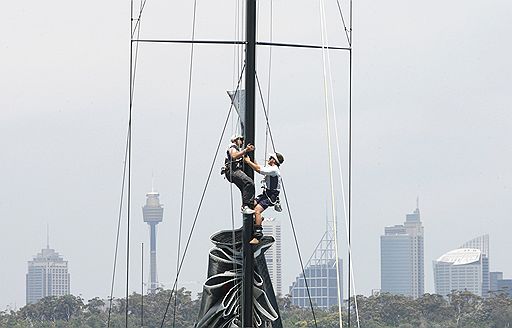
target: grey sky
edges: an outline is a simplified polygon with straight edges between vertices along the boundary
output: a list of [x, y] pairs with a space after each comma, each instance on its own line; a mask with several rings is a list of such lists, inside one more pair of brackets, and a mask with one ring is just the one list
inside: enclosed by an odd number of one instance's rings
[[[508, 255], [512, 185], [511, 112], [512, 58], [510, 13], [512, 5], [509, 1], [437, 1], [415, 2], [400, 0], [389, 2], [354, 2], [353, 149], [353, 257], [357, 293], [366, 294], [380, 286], [379, 237], [386, 225], [400, 224], [413, 209], [418, 195], [425, 232], [426, 292], [433, 292], [431, 261], [465, 241], [484, 233], [490, 233], [492, 271], [505, 271], [505, 277], [512, 277], [512, 264]], [[0, 308], [24, 305], [26, 263], [46, 244], [46, 224], [50, 224], [52, 246], [70, 262], [72, 293], [87, 299], [109, 293], [128, 115], [129, 2], [43, 2], [31, 0], [3, 5], [0, 75], [0, 145], [3, 153], [0, 163], [0, 263]], [[165, 208], [164, 221], [158, 226], [158, 279], [170, 288], [176, 273], [176, 255], [189, 55], [189, 46], [141, 45], [139, 56], [133, 117], [132, 253], [131, 288], [140, 291], [140, 242], [148, 242], [148, 232], [140, 211], [153, 176]], [[306, 261], [325, 229], [329, 189], [321, 51], [274, 48], [272, 55], [271, 122], [278, 149], [287, 157], [282, 169], [303, 257]], [[197, 46], [195, 50], [188, 166], [183, 231], [188, 234], [229, 104], [226, 91], [234, 86], [234, 49], [226, 46]], [[231, 227], [229, 186], [218, 173], [223, 158], [218, 158], [179, 284], [197, 293], [206, 274], [208, 236], [217, 230]], [[275, 1], [274, 6], [274, 40], [282, 42], [321, 43], [318, 1]], [[190, 38], [192, 4], [148, 0], [142, 24], [143, 38]], [[198, 2], [196, 38], [229, 39], [234, 38], [234, 1]], [[346, 148], [347, 53], [331, 53], [339, 133]], [[300, 269], [288, 219], [284, 212], [276, 216], [283, 222], [284, 244], [283, 288], [285, 292]], [[327, 2], [330, 43], [344, 45], [334, 1]], [[126, 224], [124, 220], [115, 295], [124, 295], [125, 239]], [[268, 49], [260, 48], [258, 72], [265, 91], [268, 83]], [[260, 38], [268, 40], [269, 2], [261, 1]], [[264, 124], [258, 108], [257, 160], [263, 160]], [[346, 259], [346, 241], [341, 237], [340, 250]], [[235, 214], [236, 227], [241, 219]], [[341, 215], [339, 227], [345, 226]]]

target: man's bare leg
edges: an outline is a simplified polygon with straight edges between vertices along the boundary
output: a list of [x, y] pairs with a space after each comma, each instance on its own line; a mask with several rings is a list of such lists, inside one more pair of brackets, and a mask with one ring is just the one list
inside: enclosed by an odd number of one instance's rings
[[255, 211], [255, 225], [260, 226], [261, 226], [263, 220], [262, 217], [262, 213], [264, 210], [264, 209], [260, 204], [256, 205], [254, 209]]

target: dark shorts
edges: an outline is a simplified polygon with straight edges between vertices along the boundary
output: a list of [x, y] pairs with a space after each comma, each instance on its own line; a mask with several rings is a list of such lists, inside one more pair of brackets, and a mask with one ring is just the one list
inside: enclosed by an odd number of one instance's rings
[[256, 204], [261, 206], [264, 210], [271, 206], [272, 206], [276, 203], [279, 193], [280, 192], [264, 192], [256, 197], [255, 200]]

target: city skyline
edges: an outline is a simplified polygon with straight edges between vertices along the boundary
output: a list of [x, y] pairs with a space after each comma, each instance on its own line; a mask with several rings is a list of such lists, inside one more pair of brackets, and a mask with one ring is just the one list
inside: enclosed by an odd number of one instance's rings
[[[0, 297], [0, 309], [25, 303], [26, 261], [46, 244], [41, 232], [48, 223], [55, 229], [52, 244], [72, 265], [72, 293], [86, 298], [109, 296], [118, 223], [121, 217], [118, 265], [114, 285], [114, 297], [141, 290], [140, 242], [148, 240], [148, 229], [139, 216], [153, 174], [166, 209], [165, 223], [158, 226], [158, 278], [162, 286], [172, 287], [181, 255], [177, 253], [180, 202], [184, 186], [182, 241], [191, 236], [178, 284], [194, 292], [200, 291], [206, 270], [206, 257], [212, 232], [239, 226], [239, 196], [218, 173], [236, 118], [229, 119], [223, 139], [221, 135], [230, 104], [226, 91], [236, 89], [243, 51], [234, 45], [198, 45], [194, 50], [192, 76], [189, 65], [191, 57], [189, 45], [140, 44], [134, 93], [129, 92], [130, 3], [128, 2], [7, 1], [4, 8], [7, 14], [0, 22], [6, 33], [0, 41], [2, 49], [0, 88], [0, 140], [3, 159], [0, 163], [0, 248], [8, 250], [2, 258]], [[501, 1], [479, 2], [472, 0], [416, 2], [401, 0], [393, 2], [358, 2], [354, 7], [352, 74], [353, 86], [350, 130], [347, 109], [348, 56], [341, 51], [330, 51], [334, 99], [325, 99], [323, 50], [258, 47], [257, 71], [263, 96], [258, 98], [255, 159], [262, 163], [269, 148], [261, 99], [264, 98], [275, 148], [287, 158], [281, 168], [287, 201], [282, 196], [283, 212], [275, 215], [282, 223], [283, 288], [293, 280], [300, 265], [299, 254], [311, 254], [324, 232], [323, 217], [336, 215], [339, 221], [340, 255], [344, 261], [345, 286], [348, 276], [347, 234], [351, 237], [351, 266], [355, 283], [350, 292], [367, 295], [380, 287], [379, 244], [383, 227], [397, 224], [419, 194], [425, 234], [425, 291], [434, 292], [432, 261], [469, 238], [487, 233], [492, 237], [491, 270], [512, 273], [510, 227], [512, 176], [511, 128], [512, 47], [509, 43], [511, 2]], [[335, 2], [281, 1], [260, 3], [258, 40], [322, 45], [321, 21], [327, 24], [329, 45], [338, 46], [346, 39]], [[140, 38], [190, 39], [192, 32], [192, 2], [150, 1], [143, 12]], [[233, 15], [239, 2], [200, 2], [197, 7], [196, 40], [238, 40]], [[337, 134], [331, 134], [334, 179], [329, 176], [326, 109], [336, 106]], [[131, 160], [125, 157], [128, 123], [132, 126]], [[123, 175], [126, 162], [132, 163], [130, 181], [131, 200], [127, 200], [128, 179]], [[336, 205], [330, 206], [331, 181], [335, 182]], [[186, 131], [189, 144], [184, 173]], [[321, 17], [320, 4], [326, 3], [325, 17]], [[127, 227], [127, 205], [133, 218]], [[350, 233], [344, 222], [350, 212]], [[214, 154], [220, 141], [222, 148], [214, 161]], [[206, 180], [211, 167], [213, 171], [206, 190]], [[144, 266], [144, 277], [148, 277], [150, 266]], [[349, 132], [352, 149], [348, 153]]]
[[[433, 262], [441, 262], [452, 263], [457, 260], [459, 264], [473, 264], [469, 275], [471, 281], [467, 284], [463, 278], [454, 284], [447, 287], [441, 287], [436, 293], [443, 295], [458, 289], [467, 290], [481, 296], [486, 295], [491, 288], [492, 281], [494, 280], [498, 290], [504, 290], [510, 294], [511, 284], [512, 279], [503, 279], [503, 272], [489, 272], [490, 263], [489, 254], [489, 235], [487, 234], [473, 238], [461, 244], [459, 249], [446, 253], [437, 260], [433, 260]], [[47, 291], [40, 295], [53, 296], [62, 296], [70, 293], [69, 280], [69, 274], [67, 270], [67, 262], [54, 249], [49, 248], [49, 240], [47, 236], [47, 246], [31, 261], [29, 261], [29, 273], [34, 271], [35, 267], [44, 268], [48, 268], [47, 262], [53, 263], [48, 267], [60, 269], [54, 272], [54, 277], [49, 280], [59, 281], [59, 287], [52, 292]], [[276, 239], [276, 246], [273, 252], [269, 250], [267, 255], [267, 263], [272, 264], [273, 260], [269, 262], [269, 258], [278, 257], [279, 251], [278, 242], [281, 238], [280, 229], [276, 229], [281, 225], [276, 220], [272, 219], [266, 221], [266, 233], [273, 235]], [[334, 253], [333, 249], [323, 249], [328, 246], [333, 247], [333, 240], [325, 239], [327, 235], [324, 235], [310, 261], [320, 261], [328, 253]], [[421, 225], [419, 208], [418, 207], [411, 213], [406, 215], [406, 220], [404, 224], [408, 223], [413, 226], [409, 226], [409, 230], [416, 229], [415, 224], [419, 223]], [[386, 227], [391, 235], [407, 235], [406, 230], [404, 225]], [[280, 275], [274, 275], [274, 270], [278, 274], [277, 265], [275, 269], [269, 266], [269, 272], [277, 294], [278, 290]], [[29, 279], [29, 274], [27, 273], [26, 297], [27, 303], [37, 301], [40, 297], [34, 298], [34, 293], [29, 293], [29, 280], [33, 281], [38, 280], [33, 278]], [[152, 200], [149, 202], [154, 206], [158, 199], [154, 197], [159, 194], [153, 191], [145, 195]], [[447, 270], [442, 268], [438, 269], [434, 263], [434, 280], [437, 272], [445, 271]], [[477, 274], [477, 281], [481, 281], [478, 286], [473, 283], [473, 272]], [[383, 289], [380, 291], [408, 295], [402, 292], [395, 292]], [[317, 251], [323, 254], [319, 258], [315, 255]], [[291, 285], [298, 284], [298, 277]], [[63, 285], [60, 281], [66, 281], [67, 278], [67, 285]], [[305, 271], [310, 272], [316, 268], [311, 268]], [[301, 288], [305, 288], [305, 284], [301, 284]], [[422, 235], [423, 231], [422, 226], [420, 230]], [[492, 278], [492, 273], [497, 276]], [[147, 292], [151, 292], [150, 287]], [[476, 267], [474, 264], [476, 260]]]

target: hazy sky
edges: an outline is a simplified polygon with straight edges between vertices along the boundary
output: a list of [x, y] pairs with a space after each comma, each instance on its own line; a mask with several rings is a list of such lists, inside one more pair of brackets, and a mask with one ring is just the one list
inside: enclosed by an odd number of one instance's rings
[[[511, 117], [512, 93], [511, 2], [503, 1], [395, 1], [354, 2], [352, 234], [356, 293], [367, 294], [380, 286], [380, 236], [387, 225], [401, 224], [420, 198], [421, 217], [425, 228], [425, 268], [426, 292], [433, 292], [432, 261], [467, 240], [488, 232], [491, 239], [491, 269], [512, 278], [510, 228], [512, 174]], [[0, 146], [3, 154], [0, 163], [0, 309], [24, 305], [27, 262], [46, 245], [46, 225], [50, 224], [50, 244], [69, 261], [72, 293], [87, 299], [109, 295], [128, 117], [130, 1], [44, 2], [31, 0], [5, 2], [0, 28], [4, 32], [0, 41]], [[165, 208], [163, 222], [158, 227], [158, 277], [168, 289], [175, 280], [190, 47], [186, 45], [144, 44], [139, 49], [133, 112], [131, 259], [131, 290], [140, 291], [140, 244], [150, 237], [141, 210], [153, 176]], [[271, 123], [278, 150], [287, 157], [282, 170], [303, 259], [307, 260], [324, 232], [330, 204], [322, 51], [279, 48], [272, 50], [270, 106]], [[189, 145], [183, 232], [187, 238], [230, 102], [225, 91], [233, 88], [237, 72], [233, 46], [200, 46], [194, 49]], [[229, 185], [217, 172], [223, 160], [221, 155], [217, 161], [180, 278], [180, 286], [198, 293], [205, 278], [210, 234], [232, 226]], [[273, 41], [321, 44], [319, 2], [278, 0], [273, 5]], [[192, 1], [184, 3], [148, 0], [142, 21], [141, 38], [190, 38], [192, 25]], [[198, 1], [196, 39], [231, 39], [236, 38], [235, 1]], [[345, 51], [330, 53], [343, 172], [346, 181], [348, 55]], [[268, 211], [283, 224], [283, 292], [287, 291], [300, 269], [287, 214]], [[326, 1], [329, 44], [346, 45], [335, 1]], [[126, 215], [123, 215], [119, 267], [114, 295], [125, 294]], [[339, 217], [340, 251], [345, 259], [347, 253], [338, 169], [335, 163], [336, 198]], [[269, 48], [258, 48], [258, 71], [265, 95], [269, 81]], [[270, 1], [260, 1], [260, 40], [270, 40]], [[258, 109], [257, 160], [264, 157], [264, 126], [261, 105]], [[237, 209], [240, 195], [235, 189], [234, 200]], [[240, 215], [235, 214], [235, 226], [241, 225]]]

